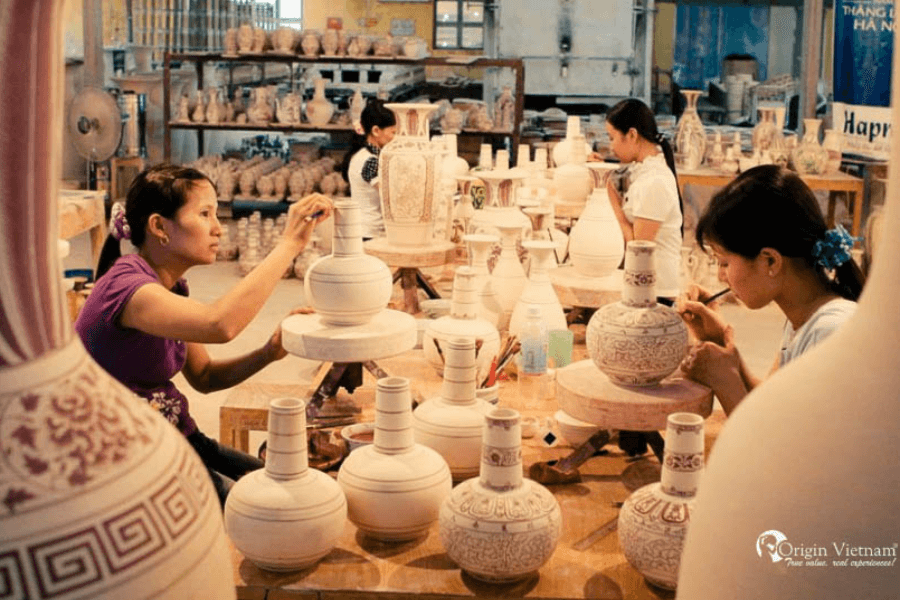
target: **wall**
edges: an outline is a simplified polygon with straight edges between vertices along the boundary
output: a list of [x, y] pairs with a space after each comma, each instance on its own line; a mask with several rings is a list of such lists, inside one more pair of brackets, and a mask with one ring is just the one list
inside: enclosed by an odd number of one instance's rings
[[325, 29], [328, 17], [339, 17], [343, 19], [343, 29], [350, 31], [360, 31], [364, 29], [362, 21], [368, 17], [374, 18], [377, 23], [367, 31], [371, 33], [383, 34], [390, 33], [391, 18], [414, 19], [416, 28], [415, 35], [425, 39], [430, 49], [433, 40], [434, 3], [382, 3], [375, 0], [345, 0], [342, 4], [338, 2], [323, 2], [319, 0], [305, 0], [303, 11], [304, 28]]

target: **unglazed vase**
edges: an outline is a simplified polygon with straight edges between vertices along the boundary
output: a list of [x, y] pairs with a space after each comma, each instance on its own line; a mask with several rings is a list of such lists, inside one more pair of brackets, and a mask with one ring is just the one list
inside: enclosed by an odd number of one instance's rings
[[638, 489], [625, 501], [619, 513], [618, 528], [619, 543], [628, 562], [651, 583], [665, 589], [674, 590], [677, 585], [680, 560], [704, 464], [704, 426], [702, 416], [691, 413], [674, 413], [668, 415], [661, 480]]
[[391, 271], [383, 261], [363, 251], [361, 212], [357, 202], [350, 200], [335, 201], [333, 247], [332, 254], [321, 258], [310, 266], [305, 277], [304, 287], [306, 299], [326, 324], [337, 326], [360, 325], [367, 323], [386, 306], [390, 298], [393, 286]]
[[427, 534], [429, 528], [437, 520], [440, 506], [452, 488], [451, 472], [446, 462], [435, 450], [415, 442], [412, 424], [412, 402], [408, 379], [399, 377], [388, 377], [377, 380], [374, 443], [357, 449], [346, 458], [340, 468], [337, 479], [347, 498], [349, 519], [365, 534], [375, 539], [387, 541], [399, 541], [415, 539]]
[[584, 150], [584, 136], [573, 136], [573, 142], [569, 147], [570, 158], [567, 162], [553, 170], [553, 181], [556, 187], [559, 201], [570, 205], [583, 206], [586, 200], [594, 186], [594, 180], [586, 164], [586, 154]]
[[226, 501], [224, 517], [226, 530], [235, 546], [249, 560], [262, 569], [277, 571], [299, 570], [313, 565], [331, 551], [342, 534], [347, 514], [347, 502], [340, 486], [327, 474], [308, 467], [305, 402], [297, 398], [277, 398], [270, 401], [269, 409], [266, 464], [264, 468], [247, 474], [235, 483]]
[[485, 204], [486, 207], [516, 207], [516, 190], [519, 184], [525, 179], [525, 175], [521, 173], [513, 173], [510, 169], [502, 170], [483, 171], [476, 174], [487, 186]]
[[791, 159], [797, 172], [801, 174], [823, 174], [826, 170], [829, 158], [828, 150], [822, 147], [818, 140], [821, 119], [804, 119], [804, 133], [802, 139], [791, 154]]
[[0, 457], [0, 595], [6, 598], [72, 600], [117, 600], [123, 598], [236, 598], [233, 578], [221, 576], [232, 568], [218, 500], [205, 467], [177, 429], [98, 365], [88, 354], [73, 329], [59, 270], [59, 185], [62, 149], [57, 136], [64, 126], [63, 8], [61, 2], [45, 0], [12, 0], [5, 3], [0, 33], [5, 55], [1, 73], [8, 88], [42, 101], [31, 104], [28, 119], [13, 107], [22, 100], [7, 93], [0, 115], [0, 134], [18, 142], [0, 164], [0, 347]]
[[314, 126], [322, 126], [329, 123], [335, 111], [335, 105], [328, 101], [325, 95], [325, 90], [326, 80], [322, 78], [317, 78], [314, 84], [314, 97], [306, 103], [305, 114], [310, 124]]
[[824, 139], [822, 145], [828, 154], [828, 160], [826, 164], [825, 173], [832, 174], [839, 172], [842, 160], [842, 133], [834, 129], [826, 129]]
[[770, 152], [775, 131], [774, 108], [768, 107], [760, 107], [758, 110], [759, 115], [757, 124], [753, 127], [752, 138], [753, 155], [759, 155], [766, 151]]
[[704, 126], [697, 112], [697, 103], [702, 92], [698, 90], [682, 90], [681, 92], [687, 101], [687, 105], [676, 127], [675, 136], [675, 151], [681, 167], [690, 170], [698, 168], [706, 154], [707, 140]]
[[471, 267], [461, 266], [456, 269], [453, 286], [450, 315], [428, 321], [423, 338], [423, 350], [424, 356], [440, 376], [444, 376], [445, 358], [444, 346], [450, 339], [465, 338], [480, 343], [476, 361], [476, 377], [479, 382], [483, 381], [489, 373], [491, 363], [500, 351], [500, 339], [497, 327], [490, 321], [479, 317], [479, 290], [477, 286], [478, 275]]
[[529, 240], [522, 243], [523, 247], [527, 249], [531, 258], [531, 264], [528, 278], [521, 295], [517, 301], [510, 319], [509, 332], [514, 335], [519, 335], [528, 307], [533, 306], [539, 307], [548, 331], [557, 330], [566, 330], [568, 326], [562, 306], [552, 285], [549, 275], [549, 269], [555, 262], [554, 253], [557, 245], [553, 242], [542, 240]]
[[519, 258], [517, 247], [522, 231], [521, 224], [501, 224], [496, 225], [501, 234], [501, 250], [491, 274], [494, 280], [494, 288], [499, 303], [505, 315], [505, 321], [507, 325], [517, 302], [527, 281], [527, 276]]
[[636, 240], [627, 244], [625, 255], [624, 287], [621, 301], [605, 305], [597, 310], [591, 318], [586, 331], [586, 344], [588, 352], [595, 365], [615, 383], [623, 385], [642, 386], [656, 385], [678, 367], [688, 348], [688, 331], [681, 318], [674, 309], [656, 302], [654, 255], [656, 244], [650, 241]]
[[468, 175], [470, 168], [467, 161], [458, 155], [458, 141], [456, 133], [445, 133], [444, 137], [447, 153], [443, 165], [443, 177], [457, 180], [461, 177]]
[[[579, 115], [567, 116], [566, 133], [566, 137], [561, 141], [552, 147], [551, 157], [554, 167], [560, 167], [566, 164], [572, 160], [572, 156], [571, 151], [575, 138], [579, 138], [578, 142], [584, 147], [586, 157], [593, 150], [587, 142], [581, 131], [581, 123]], [[547, 168], [547, 161], [540, 161], [541, 167], [543, 169]], [[536, 149], [536, 161], [538, 150], [544, 149]]]
[[552, 556], [561, 535], [562, 513], [556, 498], [545, 488], [532, 480], [523, 477], [520, 414], [510, 408], [495, 408], [485, 415], [479, 475], [456, 486], [441, 507], [439, 526], [442, 543], [449, 557], [474, 578], [489, 582], [510, 582], [526, 578], [539, 569]]
[[440, 396], [430, 399], [416, 407], [413, 413], [414, 436], [416, 441], [437, 451], [447, 463], [454, 481], [462, 481], [478, 474], [484, 416], [494, 405], [476, 396], [475, 341], [471, 338], [453, 338], [441, 344], [444, 363], [444, 374]]
[[469, 265], [476, 274], [475, 285], [478, 292], [478, 306], [477, 313], [479, 317], [499, 327], [499, 325], [503, 310], [494, 287], [494, 281], [488, 268], [488, 256], [495, 244], [499, 243], [499, 237], [485, 234], [468, 234], [463, 237], [463, 241], [467, 244], [469, 256]]
[[386, 104], [385, 106], [394, 112], [397, 122], [397, 133], [392, 141], [385, 145], [379, 155], [380, 195], [387, 239], [390, 243], [407, 246], [425, 246], [431, 243], [434, 229], [436, 196], [441, 178], [442, 156], [429, 140], [429, 115], [439, 108], [437, 104]]
[[582, 213], [570, 232], [569, 241], [569, 254], [576, 272], [587, 277], [604, 277], [611, 274], [617, 269], [623, 258], [625, 246], [622, 232], [613, 212], [606, 188], [596, 187], [588, 200]]

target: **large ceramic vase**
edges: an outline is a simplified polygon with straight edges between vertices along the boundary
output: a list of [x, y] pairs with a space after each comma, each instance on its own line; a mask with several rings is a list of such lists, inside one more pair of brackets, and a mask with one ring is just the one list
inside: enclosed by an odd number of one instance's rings
[[[111, 377], [88, 355], [73, 329], [59, 270], [59, 188], [64, 99], [62, 2], [42, 0], [13, 0], [5, 3], [0, 31], [4, 54], [2, 66], [5, 85], [18, 93], [5, 95], [0, 116], [0, 133], [17, 143], [5, 145], [0, 170], [0, 394], [0, 594], [4, 598], [117, 600], [123, 598], [235, 598], [230, 556], [217, 497], [204, 466], [181, 434], [145, 402]], [[22, 97], [41, 98], [29, 104], [29, 118], [22, 118]]]
[[791, 154], [791, 159], [796, 171], [802, 175], [807, 174], [822, 174], [826, 172], [829, 159], [829, 152], [818, 142], [821, 120], [809, 118], [804, 120], [804, 133], [802, 139]]
[[442, 543], [449, 557], [474, 578], [490, 582], [511, 582], [529, 577], [551, 557], [559, 540], [562, 526], [562, 513], [556, 498], [545, 488], [532, 480], [523, 477], [520, 414], [510, 408], [495, 408], [485, 415], [479, 477], [470, 479], [458, 485], [442, 505], [440, 513], [440, 533]]
[[305, 113], [310, 124], [317, 127], [325, 125], [329, 123], [335, 111], [335, 105], [328, 101], [325, 95], [325, 91], [326, 79], [319, 78], [314, 81], [314, 97], [306, 103]]
[[627, 243], [625, 255], [624, 287], [621, 301], [605, 305], [596, 311], [589, 322], [586, 333], [586, 344], [589, 355], [599, 369], [618, 385], [653, 386], [671, 374], [679, 365], [688, 347], [688, 335], [686, 327], [678, 313], [670, 307], [657, 303], [655, 289], [654, 242], [638, 240]]
[[676, 127], [675, 136], [675, 151], [681, 167], [690, 170], [698, 168], [706, 154], [707, 139], [704, 127], [697, 112], [697, 103], [702, 92], [698, 90], [682, 90], [681, 92], [686, 99], [687, 105]]
[[507, 327], [513, 311], [527, 281], [527, 276], [519, 258], [517, 247], [522, 231], [521, 225], [500, 223], [496, 226], [501, 235], [501, 250], [491, 273], [494, 283], [494, 289], [497, 295], [497, 299], [505, 315], [500, 319]]
[[617, 269], [623, 258], [625, 245], [621, 229], [610, 204], [608, 193], [603, 187], [595, 187], [582, 213], [570, 232], [569, 241], [569, 254], [576, 272], [586, 277], [604, 277], [610, 275]]
[[397, 122], [397, 135], [382, 150], [379, 155], [380, 195], [387, 239], [390, 243], [407, 246], [425, 246], [431, 243], [433, 236], [436, 196], [441, 178], [442, 156], [429, 140], [429, 115], [439, 108], [435, 104], [386, 104], [395, 113]]
[[478, 316], [483, 319], [499, 327], [503, 311], [494, 288], [494, 282], [488, 267], [488, 257], [492, 249], [499, 241], [498, 236], [483, 234], [468, 234], [463, 237], [463, 241], [467, 244], [469, 255], [469, 264], [476, 274], [475, 283], [478, 293]]
[[479, 317], [479, 290], [477, 286], [478, 274], [469, 266], [459, 266], [456, 271], [454, 277], [450, 314], [428, 322], [423, 337], [423, 350], [424, 356], [440, 376], [444, 376], [446, 354], [443, 347], [450, 340], [456, 338], [466, 338], [478, 343], [480, 347], [477, 353], [476, 364], [476, 376], [479, 383], [488, 376], [492, 361], [497, 357], [500, 350], [500, 337], [496, 326], [491, 322]]
[[342, 534], [347, 514], [347, 502], [341, 487], [327, 474], [308, 467], [305, 402], [296, 398], [277, 398], [270, 401], [269, 410], [266, 464], [264, 468], [250, 473], [238, 480], [230, 492], [225, 505], [225, 527], [236, 548], [249, 560], [262, 569], [277, 571], [299, 570], [311, 566], [330, 552]]
[[377, 380], [374, 443], [356, 449], [345, 459], [339, 471], [337, 480], [347, 497], [349, 519], [367, 536], [384, 541], [398, 541], [414, 539], [425, 535], [432, 524], [437, 521], [439, 508], [452, 487], [450, 470], [445, 460], [434, 450], [415, 442], [412, 424], [412, 402], [408, 379], [400, 377], [388, 377]]
[[584, 136], [576, 136], [569, 147], [570, 159], [564, 164], [553, 169], [553, 181], [557, 189], [558, 201], [564, 204], [578, 206], [583, 206], [594, 187], [592, 174], [586, 165], [586, 154], [584, 150]]
[[443, 344], [444, 374], [440, 396], [428, 400], [417, 407], [413, 414], [414, 437], [417, 442], [437, 451], [448, 464], [454, 481], [461, 481], [478, 474], [481, 446], [482, 428], [484, 423], [483, 416], [494, 406], [476, 396], [475, 361], [475, 341], [469, 338], [454, 338]]
[[618, 524], [619, 543], [628, 562], [652, 584], [673, 591], [677, 585], [679, 564], [704, 463], [704, 426], [702, 417], [692, 413], [674, 413], [668, 415], [661, 480], [637, 489], [624, 503], [619, 513]]
[[559, 330], [564, 330], [568, 327], [563, 309], [549, 277], [549, 269], [555, 261], [554, 255], [556, 247], [554, 242], [542, 240], [530, 240], [522, 243], [531, 257], [531, 265], [527, 281], [511, 315], [509, 330], [510, 334], [519, 335], [522, 326], [529, 306], [536, 306], [540, 308], [543, 320], [547, 327], [548, 331]]
[[363, 251], [361, 213], [357, 202], [349, 200], [335, 201], [333, 247], [333, 254], [321, 258], [312, 264], [307, 271], [304, 282], [305, 297], [326, 324], [337, 326], [361, 325], [366, 323], [387, 306], [392, 290], [392, 276], [390, 270], [382, 260], [367, 254]]

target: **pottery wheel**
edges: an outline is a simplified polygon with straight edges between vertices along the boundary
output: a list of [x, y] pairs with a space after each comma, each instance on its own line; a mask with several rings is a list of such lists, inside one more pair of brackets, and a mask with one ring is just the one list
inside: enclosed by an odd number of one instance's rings
[[436, 240], [432, 244], [425, 246], [403, 246], [389, 243], [387, 238], [377, 238], [364, 243], [365, 252], [382, 260], [390, 267], [398, 267], [411, 268], [441, 266], [452, 262], [455, 246], [452, 242]]
[[579, 274], [572, 265], [565, 265], [549, 271], [549, 276], [555, 292], [563, 305], [578, 307], [597, 308], [620, 300], [623, 287], [623, 272], [618, 270], [605, 277], [589, 277]]
[[556, 397], [559, 408], [576, 418], [609, 429], [640, 431], [665, 430], [668, 415], [677, 412], [690, 412], [706, 417], [712, 413], [713, 391], [707, 387], [675, 375], [670, 376], [657, 385], [648, 387], [630, 387], [614, 384], [594, 364], [592, 360], [586, 359], [572, 364], [556, 371]]
[[332, 326], [325, 324], [318, 314], [303, 314], [291, 315], [282, 321], [282, 342], [285, 349], [290, 353], [303, 358], [342, 363], [363, 362], [395, 356], [414, 348], [417, 341], [417, 326], [413, 316], [400, 311], [385, 309], [364, 325], [352, 326]]

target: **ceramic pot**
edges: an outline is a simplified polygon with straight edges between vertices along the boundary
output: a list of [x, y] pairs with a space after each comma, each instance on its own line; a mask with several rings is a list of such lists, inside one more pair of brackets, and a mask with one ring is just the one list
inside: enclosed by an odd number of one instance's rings
[[221, 575], [231, 570], [231, 558], [220, 516], [221, 508], [204, 466], [180, 433], [155, 410], [114, 379], [88, 355], [72, 326], [59, 267], [59, 183], [62, 147], [57, 138], [62, 121], [65, 92], [63, 53], [60, 48], [63, 10], [60, 2], [45, 0], [14, 0], [5, 3], [0, 35], [4, 49], [3, 82], [25, 96], [43, 98], [29, 107], [29, 119], [11, 107], [22, 100], [7, 93], [0, 116], [0, 131], [5, 139], [21, 140], [21, 151], [11, 151], [0, 165], [3, 195], [0, 201], [0, 297], [0, 456], [0, 524], [0, 596], [11, 598], [116, 600], [123, 598], [236, 598], [233, 579]]
[[262, 569], [277, 571], [297, 570], [311, 566], [330, 552], [342, 534], [347, 514], [347, 503], [341, 487], [327, 474], [308, 467], [305, 403], [298, 398], [277, 398], [270, 402], [269, 411], [266, 464], [264, 468], [245, 475], [232, 488], [226, 502], [224, 517], [226, 530], [235, 546], [246, 558]]
[[[550, 156], [555, 167], [560, 167], [566, 164], [572, 160], [572, 156], [571, 152], [574, 138], [581, 136], [579, 141], [584, 147], [586, 156], [590, 154], [592, 149], [585, 139], [581, 131], [581, 125], [580, 116], [567, 116], [566, 133], [566, 137], [561, 141], [553, 146]], [[542, 165], [548, 164], [543, 161]]]
[[239, 26], [237, 33], [237, 37], [238, 51], [241, 53], [248, 53], [252, 52], [255, 35], [253, 26], [247, 23], [244, 23]]
[[828, 160], [826, 164], [825, 173], [833, 174], [839, 172], [842, 160], [842, 133], [834, 129], [826, 129], [824, 139], [822, 145], [828, 154]]
[[351, 125], [361, 133], [361, 129], [362, 125], [360, 120], [363, 109], [364, 110], [366, 102], [361, 92], [361, 88], [357, 87], [351, 99], [350, 106], [350, 113]]
[[501, 249], [491, 273], [494, 283], [494, 288], [498, 301], [503, 311], [500, 322], [503, 329], [507, 328], [513, 311], [527, 281], [527, 277], [518, 255], [517, 245], [521, 236], [522, 228], [519, 224], [500, 224], [496, 225], [501, 235]]
[[494, 405], [476, 396], [475, 343], [474, 338], [453, 338], [441, 343], [444, 365], [444, 374], [440, 396], [428, 400], [417, 407], [413, 413], [414, 438], [417, 442], [437, 451], [448, 464], [454, 481], [462, 481], [478, 474], [484, 416]]
[[825, 172], [828, 164], [829, 156], [828, 151], [820, 144], [818, 139], [821, 119], [804, 119], [804, 134], [799, 144], [791, 153], [791, 160], [797, 172], [801, 174], [821, 174]]
[[430, 244], [433, 238], [435, 201], [441, 176], [441, 153], [429, 142], [429, 115], [439, 107], [433, 104], [385, 104], [396, 116], [398, 129], [394, 139], [385, 146], [379, 155], [380, 193], [386, 236], [390, 243], [408, 246], [424, 246]]
[[303, 33], [301, 40], [301, 48], [305, 56], [314, 56], [318, 55], [320, 47], [320, 37], [318, 33], [310, 30]]
[[677, 587], [679, 564], [704, 463], [704, 428], [702, 416], [690, 413], [674, 413], [668, 415], [661, 480], [638, 489], [625, 501], [619, 513], [618, 524], [619, 543], [628, 562], [651, 583], [665, 589], [673, 590]]
[[347, 457], [340, 468], [337, 480], [347, 497], [349, 518], [363, 533], [378, 540], [395, 541], [415, 539], [424, 535], [437, 519], [441, 504], [451, 490], [452, 484], [450, 470], [445, 460], [434, 449], [415, 443], [412, 425], [412, 403], [408, 378], [388, 377], [377, 381], [374, 444], [358, 448]]
[[469, 256], [469, 263], [476, 275], [475, 284], [478, 294], [478, 306], [477, 313], [480, 318], [498, 326], [503, 310], [498, 300], [497, 294], [494, 288], [494, 283], [488, 268], [488, 256], [494, 246], [500, 240], [497, 236], [482, 234], [468, 234], [463, 237], [463, 241], [467, 244]]
[[457, 135], [453, 133], [445, 133], [444, 138], [447, 151], [447, 156], [444, 161], [443, 168], [443, 177], [455, 179], [468, 175], [470, 169], [466, 160], [458, 155], [458, 144]]
[[337, 30], [331, 29], [329, 28], [324, 31], [321, 38], [321, 44], [324, 56], [335, 56], [337, 53], [339, 45], [339, 38]]
[[562, 512], [556, 499], [544, 486], [523, 477], [521, 446], [521, 426], [519, 412], [508, 408], [495, 408], [484, 416], [483, 438], [479, 475], [458, 485], [444, 502], [440, 511], [440, 537], [448, 555], [470, 576], [487, 582], [509, 582], [526, 578], [539, 569], [553, 554], [561, 534]]
[[360, 325], [367, 323], [387, 305], [392, 291], [392, 276], [390, 270], [382, 260], [363, 252], [361, 213], [358, 204], [351, 200], [335, 200], [333, 247], [332, 255], [324, 257], [312, 264], [306, 274], [304, 286], [305, 297], [326, 324], [337, 326]]
[[296, 37], [297, 33], [295, 29], [290, 27], [278, 27], [272, 34], [272, 45], [277, 52], [284, 54], [293, 54], [296, 41]]
[[517, 301], [511, 316], [509, 330], [511, 335], [519, 335], [528, 307], [533, 306], [539, 307], [548, 330], [566, 330], [568, 326], [561, 304], [549, 278], [549, 268], [556, 263], [554, 255], [556, 247], [555, 242], [540, 240], [530, 240], [522, 243], [523, 247], [527, 249], [531, 258], [531, 264], [528, 279], [520, 297]]
[[721, 131], [716, 131], [714, 135], [714, 141], [707, 159], [708, 166], [714, 169], [720, 169], [725, 158], [725, 154], [722, 143]]
[[570, 158], [566, 163], [553, 170], [553, 180], [556, 186], [559, 201], [570, 205], [583, 206], [586, 200], [594, 186], [594, 180], [586, 164], [586, 155], [583, 150], [583, 136], [574, 136], [573, 143], [569, 148]]
[[704, 127], [696, 109], [698, 100], [702, 92], [698, 90], [682, 90], [681, 92], [687, 101], [687, 105], [676, 127], [675, 136], [675, 153], [681, 167], [690, 170], [698, 168], [706, 154], [707, 139]]
[[492, 322], [478, 317], [479, 305], [479, 292], [477, 286], [477, 275], [471, 267], [461, 266], [455, 271], [450, 315], [428, 322], [423, 339], [423, 354], [439, 375], [444, 376], [445, 364], [445, 355], [444, 346], [450, 339], [463, 338], [481, 341], [481, 347], [477, 354], [476, 365], [476, 378], [479, 383], [488, 376], [492, 360], [498, 355], [500, 348], [500, 338], [497, 328]]
[[335, 106], [325, 97], [325, 90], [326, 80], [322, 78], [315, 79], [315, 86], [314, 97], [306, 103], [305, 115], [312, 126], [322, 126], [328, 124], [335, 111]]
[[615, 383], [623, 385], [646, 386], [656, 385], [678, 367], [688, 348], [688, 332], [681, 318], [674, 309], [657, 303], [655, 291], [654, 242], [635, 240], [627, 244], [625, 255], [624, 287], [621, 301], [605, 305], [596, 311], [590, 320], [586, 332], [586, 344], [588, 352], [595, 365]]
[[762, 107], [758, 108], [758, 123], [754, 126], [752, 133], [752, 146], [754, 155], [760, 155], [764, 152], [770, 151], [773, 137], [775, 133], [774, 108], [766, 107]]
[[587, 277], [604, 277], [613, 273], [622, 261], [625, 246], [622, 232], [613, 212], [606, 189], [597, 186], [593, 191], [582, 213], [570, 232], [569, 241], [569, 254], [576, 272]]

